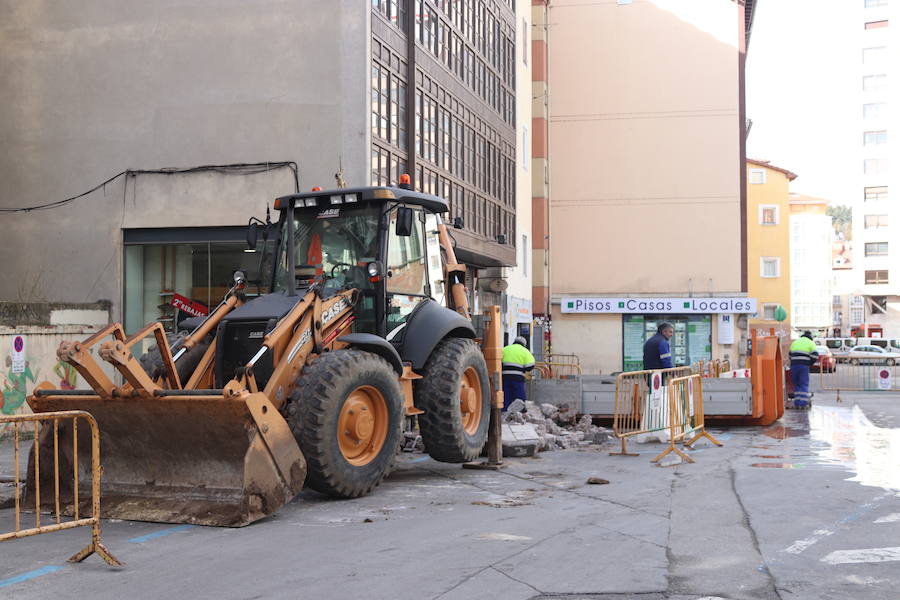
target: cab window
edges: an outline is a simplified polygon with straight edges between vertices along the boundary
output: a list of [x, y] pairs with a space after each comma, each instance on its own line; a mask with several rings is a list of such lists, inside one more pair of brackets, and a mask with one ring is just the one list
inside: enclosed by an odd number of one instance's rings
[[411, 235], [407, 236], [396, 235], [397, 208], [390, 212], [387, 254], [386, 259], [386, 297], [387, 309], [386, 320], [387, 324], [386, 331], [388, 339], [392, 339], [399, 334], [399, 329], [417, 306], [427, 298], [428, 288], [424, 228], [424, 218], [421, 210], [413, 210], [413, 225]]

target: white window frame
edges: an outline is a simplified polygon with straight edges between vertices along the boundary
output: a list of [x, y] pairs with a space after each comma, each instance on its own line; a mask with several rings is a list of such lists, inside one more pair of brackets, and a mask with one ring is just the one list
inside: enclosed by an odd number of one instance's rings
[[868, 158], [864, 160], [863, 170], [864, 174], [874, 174], [887, 173], [889, 170], [888, 158]]
[[[766, 169], [750, 169], [749, 173], [748, 182], [751, 184], [766, 184]], [[758, 181], [754, 180], [758, 177]]]
[[885, 59], [887, 51], [887, 46], [874, 46], [872, 47], [867, 47], [862, 49], [862, 58], [863, 64], [876, 64], [883, 63]]
[[[781, 259], [780, 257], [776, 257], [760, 256], [760, 277], [769, 279], [774, 278], [779, 278], [781, 275], [781, 271], [780, 267]], [[766, 271], [765, 266], [768, 261], [774, 261], [775, 267], [775, 275], [766, 275], [765, 273]]]
[[526, 67], [528, 64], [529, 40], [528, 21], [524, 18], [522, 19], [523, 37], [523, 62]]
[[[780, 207], [777, 205], [773, 205], [767, 204], [765, 205], [760, 205], [758, 212], [758, 221], [760, 225], [768, 226], [779, 225], [780, 223]], [[763, 218], [765, 210], [774, 208], [774, 223], [766, 223]]]
[[524, 171], [528, 172], [529, 168], [529, 159], [531, 150], [529, 140], [529, 130], [527, 125], [523, 124], [522, 140], [523, 142], [523, 151], [522, 162]]
[[869, 146], [881, 145], [887, 143], [887, 131], [885, 128], [880, 130], [876, 130], [864, 131], [864, 135], [863, 146]]
[[526, 279], [528, 276], [528, 255], [530, 251], [528, 244], [528, 238], [527, 234], [522, 234], [523, 268], [523, 275]]
[[874, 120], [884, 118], [886, 114], [886, 103], [882, 102], [863, 103], [863, 120]]
[[876, 73], [863, 76], [863, 92], [875, 92], [887, 90], [887, 75], [882, 73]]

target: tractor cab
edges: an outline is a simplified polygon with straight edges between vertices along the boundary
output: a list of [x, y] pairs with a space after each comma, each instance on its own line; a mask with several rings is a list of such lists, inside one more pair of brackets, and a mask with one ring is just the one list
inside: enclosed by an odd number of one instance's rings
[[343, 289], [355, 288], [360, 291], [354, 330], [392, 339], [400, 333], [406, 319], [422, 301], [431, 298], [443, 305], [443, 269], [438, 232], [439, 214], [449, 210], [446, 201], [438, 197], [396, 187], [366, 187], [295, 194], [278, 198], [274, 207], [281, 212], [277, 225], [278, 241], [273, 262], [271, 289], [288, 296], [298, 295], [319, 279], [325, 298]]

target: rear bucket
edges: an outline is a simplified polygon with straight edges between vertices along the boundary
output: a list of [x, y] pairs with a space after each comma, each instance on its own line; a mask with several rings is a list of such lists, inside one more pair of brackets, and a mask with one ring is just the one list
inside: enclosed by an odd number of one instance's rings
[[[42, 389], [27, 400], [34, 412], [81, 409], [94, 415], [100, 429], [101, 489], [101, 517], [132, 520], [241, 527], [275, 512], [301, 491], [306, 474], [306, 462], [286, 422], [263, 394], [247, 394], [233, 399], [217, 396], [103, 399], [96, 395], [54, 395], [55, 390]], [[74, 454], [72, 428], [59, 422], [60, 496], [72, 512]], [[83, 513], [90, 501], [90, 430], [86, 425], [78, 427], [77, 459], [80, 509]], [[44, 426], [39, 438], [42, 491], [54, 489], [53, 427]], [[28, 484], [29, 495], [33, 488], [33, 469], [31, 465]]]

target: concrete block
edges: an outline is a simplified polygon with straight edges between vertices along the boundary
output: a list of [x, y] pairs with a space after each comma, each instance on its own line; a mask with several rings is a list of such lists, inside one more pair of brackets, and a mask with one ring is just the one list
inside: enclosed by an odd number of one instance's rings
[[535, 440], [516, 441], [508, 442], [503, 440], [502, 447], [502, 455], [505, 457], [530, 457], [535, 455], [538, 450], [539, 440], [535, 439]]
[[504, 424], [501, 429], [503, 442], [513, 442], [539, 440], [540, 436], [534, 426], [530, 424]]

